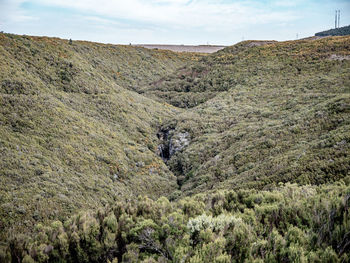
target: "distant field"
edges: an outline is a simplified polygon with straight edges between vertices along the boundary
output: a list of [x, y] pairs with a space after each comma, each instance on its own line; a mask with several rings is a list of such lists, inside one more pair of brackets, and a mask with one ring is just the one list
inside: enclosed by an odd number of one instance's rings
[[213, 53], [218, 51], [226, 47], [226, 46], [206, 45], [196, 45], [198, 46], [190, 45], [165, 45], [147, 44], [139, 44], [133, 46], [139, 46], [150, 49], [159, 49], [170, 50], [176, 52], [189, 52], [208, 53]]

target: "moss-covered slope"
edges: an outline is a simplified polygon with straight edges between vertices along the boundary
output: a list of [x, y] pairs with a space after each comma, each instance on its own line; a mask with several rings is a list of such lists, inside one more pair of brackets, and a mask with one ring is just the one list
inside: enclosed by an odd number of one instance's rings
[[[184, 106], [193, 106], [163, 127], [176, 127], [174, 134], [188, 132], [192, 142], [181, 151], [177, 152], [167, 163], [177, 175], [181, 192], [193, 193], [214, 188], [260, 188], [279, 182], [297, 182], [303, 184], [318, 184], [335, 181], [349, 174], [350, 168], [350, 93], [350, 37], [336, 37], [317, 40], [284, 42], [280, 43], [246, 41], [213, 54], [167, 78], [160, 85], [160, 92], [149, 86], [148, 92], [158, 95], [160, 99], [179, 106], [177, 100], [182, 96], [186, 97]], [[184, 71], [188, 72], [187, 78], [180, 74]]]
[[0, 100], [1, 201], [0, 214], [2, 233], [0, 247], [0, 259], [4, 261], [45, 262], [324, 262], [349, 262], [350, 80], [350, 36], [285, 42], [263, 41], [246, 41], [207, 56], [147, 50], [133, 47], [105, 45], [48, 38], [24, 37], [0, 34], [1, 95]]
[[140, 193], [155, 197], [171, 192], [176, 184], [174, 177], [156, 153], [157, 147], [157, 128], [165, 118], [171, 118], [180, 111], [169, 105], [155, 102], [128, 90], [152, 80], [181, 66], [200, 55], [182, 54], [165, 51], [154, 51], [135, 47], [106, 45], [87, 42], [70, 42], [66, 40], [0, 34], [0, 182], [0, 224], [2, 230], [11, 227], [27, 229], [35, 221], [50, 218], [61, 218], [79, 208], [92, 208], [117, 199], [134, 196]]

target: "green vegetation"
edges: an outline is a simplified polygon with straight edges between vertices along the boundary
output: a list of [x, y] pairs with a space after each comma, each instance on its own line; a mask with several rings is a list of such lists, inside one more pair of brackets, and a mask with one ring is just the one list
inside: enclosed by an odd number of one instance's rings
[[96, 43], [0, 34], [0, 175], [0, 228], [0, 262], [278, 262], [349, 262], [350, 256], [350, 37], [334, 37], [285, 42], [263, 41], [245, 41], [210, 55], [195, 54], [143, 49], [138, 47], [105, 45]]
[[338, 28], [328, 30], [320, 32], [315, 34], [315, 36], [343, 36], [350, 35], [350, 25], [348, 26], [346, 26]]
[[0, 174], [0, 240], [6, 240], [5, 233], [8, 228], [14, 228], [19, 231], [30, 229], [35, 222], [50, 219], [63, 218], [79, 209], [94, 208], [119, 199], [145, 194], [156, 198], [173, 189], [176, 185], [176, 180], [167, 167], [155, 153], [157, 146], [157, 129], [163, 119], [170, 118], [179, 111], [169, 105], [158, 103], [125, 89], [140, 85], [157, 77], [165, 72], [169, 72], [193, 59], [197, 59], [199, 55], [185, 53], [181, 54], [165, 51], [156, 51], [126, 46], [116, 46], [85, 42], [74, 41], [70, 45], [68, 40], [0, 34]]
[[2, 254], [3, 260], [20, 259], [26, 262], [170, 262], [266, 262], [349, 262], [349, 245], [350, 217], [349, 213], [350, 195], [349, 177], [344, 181], [340, 181], [332, 186], [299, 186], [291, 184], [282, 185], [270, 191], [244, 190], [232, 191], [219, 191], [213, 194], [199, 194], [172, 204], [164, 196], [155, 201], [142, 196], [127, 203], [119, 202], [112, 206], [101, 209], [96, 212], [83, 212], [75, 215], [65, 222], [55, 221], [48, 225], [38, 224], [35, 228], [33, 238], [21, 235], [16, 237], [10, 241], [10, 249]]
[[[179, 115], [168, 123], [163, 123], [163, 128], [176, 126], [174, 134], [185, 131], [190, 134], [191, 140], [189, 146], [178, 152], [168, 161], [168, 165], [177, 177], [181, 192], [187, 195], [213, 189], [232, 189], [249, 188], [262, 189], [280, 182], [295, 182], [301, 184], [320, 184], [337, 181], [350, 173], [350, 118], [350, 61], [342, 58], [350, 55], [350, 37], [338, 37], [316, 40], [295, 41], [278, 43], [250, 41], [243, 42], [203, 58], [198, 62], [183, 68], [180, 72], [188, 72], [185, 79], [177, 72], [156, 87], [148, 87], [150, 93], [179, 107], [177, 100], [183, 97], [190, 98], [182, 101], [184, 107], [192, 107]], [[196, 102], [192, 104], [187, 101]]]

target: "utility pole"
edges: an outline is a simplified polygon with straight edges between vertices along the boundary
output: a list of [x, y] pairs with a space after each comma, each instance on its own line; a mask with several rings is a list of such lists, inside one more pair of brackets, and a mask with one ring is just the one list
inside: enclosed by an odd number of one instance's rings
[[338, 29], [340, 26], [340, 10], [338, 10]]
[[337, 27], [337, 10], [335, 10], [335, 30]]

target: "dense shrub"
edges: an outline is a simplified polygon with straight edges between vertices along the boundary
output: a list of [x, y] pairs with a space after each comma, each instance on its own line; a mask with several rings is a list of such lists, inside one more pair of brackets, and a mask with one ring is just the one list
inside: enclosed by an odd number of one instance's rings
[[[340, 182], [336, 184], [320, 186], [298, 186], [294, 184], [286, 184], [269, 191], [246, 190], [241, 192], [229, 191], [198, 195], [171, 203], [163, 197], [155, 201], [141, 197], [130, 203], [119, 203], [112, 207], [107, 207], [96, 212], [83, 212], [72, 217], [64, 223], [56, 221], [49, 225], [38, 224], [34, 232], [26, 236], [17, 236], [11, 239], [9, 247], [1, 251], [2, 260], [12, 258], [12, 261], [21, 260], [25, 262], [118, 262], [191, 262], [242, 262], [247, 261], [258, 262], [262, 261], [277, 262], [344, 262], [350, 259], [349, 235], [350, 227], [349, 207], [350, 203], [350, 188], [346, 183]], [[195, 203], [197, 199], [210, 209], [206, 209], [200, 205], [191, 214], [185, 204]], [[219, 195], [222, 202], [216, 202]], [[221, 213], [217, 214], [219, 205]], [[216, 206], [210, 206], [214, 201]], [[145, 208], [140, 212], [141, 207]]]

